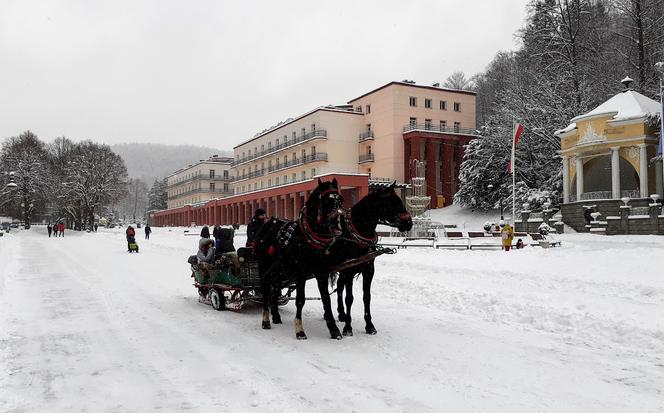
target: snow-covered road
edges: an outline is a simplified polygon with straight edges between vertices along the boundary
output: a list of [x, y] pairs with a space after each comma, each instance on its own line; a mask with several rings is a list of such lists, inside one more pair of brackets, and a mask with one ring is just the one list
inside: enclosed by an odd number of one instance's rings
[[[127, 254], [122, 230], [107, 230], [94, 234], [67, 232], [64, 238], [48, 239], [43, 226], [27, 231], [17, 231], [0, 238], [0, 411], [193, 411], [320, 412], [559, 411], [664, 411], [664, 239], [660, 237], [606, 237], [575, 234], [563, 236], [563, 247], [549, 250], [530, 248], [515, 252], [406, 250], [377, 259], [372, 311], [379, 333], [375, 336], [364, 335], [360, 285], [356, 285], [356, 300], [353, 308], [355, 336], [338, 341], [329, 340], [319, 302], [306, 302], [304, 320], [308, 341], [296, 341], [293, 327], [294, 303], [281, 308], [285, 324], [266, 331], [260, 329], [260, 310], [253, 306], [238, 312], [218, 312], [198, 302], [186, 262], [199, 238], [182, 236], [182, 229], [155, 228], [151, 241], [139, 240], [141, 254]], [[317, 295], [314, 282], [308, 286], [308, 295]]]

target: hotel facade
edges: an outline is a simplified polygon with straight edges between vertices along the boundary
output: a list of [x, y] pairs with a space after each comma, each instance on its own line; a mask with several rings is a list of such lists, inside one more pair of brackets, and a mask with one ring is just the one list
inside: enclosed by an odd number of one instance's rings
[[231, 196], [211, 201], [174, 206], [154, 214], [153, 221], [156, 225], [220, 224], [247, 223], [257, 207], [265, 207], [270, 215], [291, 219], [296, 217], [309, 191], [316, 187], [316, 177], [337, 178], [348, 206], [352, 205], [369, 191], [369, 186], [394, 181], [407, 185], [411, 177], [413, 161], [417, 159], [426, 163], [427, 193], [432, 199], [431, 207], [436, 207], [441, 195], [449, 205], [458, 187], [458, 174], [465, 144], [478, 136], [475, 127], [475, 92], [439, 88], [438, 84], [427, 86], [406, 81], [389, 83], [351, 100], [345, 105], [319, 107], [293, 119], [289, 119], [258, 134], [233, 148], [235, 154], [230, 164]]
[[232, 158], [224, 157], [219, 157], [215, 155], [206, 160], [202, 160], [194, 165], [190, 165], [175, 172], [166, 178], [167, 184], [167, 208], [170, 209], [203, 202], [213, 199], [233, 195], [231, 185], [232, 181], [230, 173]]

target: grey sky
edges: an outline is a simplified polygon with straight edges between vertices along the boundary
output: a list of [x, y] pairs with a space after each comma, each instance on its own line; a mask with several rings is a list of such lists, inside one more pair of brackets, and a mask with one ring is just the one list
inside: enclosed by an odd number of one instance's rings
[[170, 0], [56, 1], [4, 0], [0, 2], [0, 140], [29, 129], [46, 141], [62, 135], [78, 140], [89, 138], [107, 143], [140, 142], [201, 144], [227, 149], [278, 122], [324, 104], [340, 104], [391, 80], [413, 79], [421, 85], [443, 80], [452, 72], [459, 69], [470, 75], [484, 69], [497, 51], [515, 49], [514, 33], [524, 24], [526, 0], [324, 1], [182, 1]]

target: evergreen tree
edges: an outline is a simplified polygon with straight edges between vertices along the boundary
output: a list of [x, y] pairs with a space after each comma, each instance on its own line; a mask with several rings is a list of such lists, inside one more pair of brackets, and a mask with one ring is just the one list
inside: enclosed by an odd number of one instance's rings
[[167, 201], [168, 197], [167, 192], [167, 185], [166, 179], [161, 180], [155, 180], [153, 184], [148, 193], [148, 211], [158, 210], [162, 210], [167, 209]]

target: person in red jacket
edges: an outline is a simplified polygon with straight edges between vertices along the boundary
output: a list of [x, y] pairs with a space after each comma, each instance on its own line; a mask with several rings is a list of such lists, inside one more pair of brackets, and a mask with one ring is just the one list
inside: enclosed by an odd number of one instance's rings
[[59, 226], [59, 236], [64, 237], [65, 228], [65, 224], [64, 223], [60, 223]]
[[130, 225], [129, 227], [128, 225], [126, 232], [126, 236], [128, 244], [128, 251], [131, 251], [129, 244], [135, 242], [135, 232], [134, 228]]

